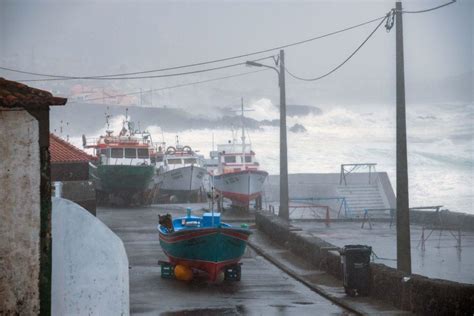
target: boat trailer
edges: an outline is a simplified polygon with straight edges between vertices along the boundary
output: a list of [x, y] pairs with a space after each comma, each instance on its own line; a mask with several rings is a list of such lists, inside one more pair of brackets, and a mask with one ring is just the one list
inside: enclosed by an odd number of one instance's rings
[[[239, 263], [225, 266], [223, 270], [224, 274], [224, 281], [241, 281], [241, 267], [242, 263], [240, 261]], [[157, 264], [161, 266], [161, 278], [168, 279], [177, 279], [175, 275], [175, 269], [176, 265], [167, 261], [159, 260]], [[197, 271], [202, 271], [195, 269], [191, 268], [194, 276], [198, 274]]]

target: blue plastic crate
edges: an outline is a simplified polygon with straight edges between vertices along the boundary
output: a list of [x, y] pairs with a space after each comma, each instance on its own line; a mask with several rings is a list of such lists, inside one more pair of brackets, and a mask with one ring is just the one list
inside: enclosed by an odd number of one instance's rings
[[[213, 214], [209, 212], [203, 214], [201, 222], [201, 227], [212, 227], [213, 215]], [[214, 213], [214, 226], [219, 226], [221, 222], [221, 214], [219, 213]]]

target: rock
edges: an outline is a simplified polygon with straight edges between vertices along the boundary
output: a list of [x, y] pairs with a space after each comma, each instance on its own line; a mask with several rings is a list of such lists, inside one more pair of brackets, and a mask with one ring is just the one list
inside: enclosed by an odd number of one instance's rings
[[296, 124], [291, 127], [290, 128], [289, 130], [294, 133], [302, 133], [307, 132], [306, 128], [302, 125], [300, 124]]

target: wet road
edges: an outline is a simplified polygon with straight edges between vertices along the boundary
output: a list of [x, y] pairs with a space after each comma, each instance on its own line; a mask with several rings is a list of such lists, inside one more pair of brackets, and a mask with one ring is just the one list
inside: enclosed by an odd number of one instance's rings
[[[157, 260], [167, 260], [160, 247], [156, 229], [158, 213], [165, 213], [165, 208], [161, 206], [150, 206], [152, 207], [123, 209], [101, 208], [97, 209], [97, 216], [123, 240], [128, 255], [130, 267], [130, 307], [132, 315], [320, 315], [348, 315], [346, 311], [327, 300], [298, 282], [250, 249], [247, 250], [242, 262], [242, 280], [238, 282], [217, 284], [209, 284], [202, 280], [197, 280], [187, 283], [175, 280], [161, 279]], [[166, 211], [178, 216], [185, 213], [183, 209], [178, 207], [166, 207]]]

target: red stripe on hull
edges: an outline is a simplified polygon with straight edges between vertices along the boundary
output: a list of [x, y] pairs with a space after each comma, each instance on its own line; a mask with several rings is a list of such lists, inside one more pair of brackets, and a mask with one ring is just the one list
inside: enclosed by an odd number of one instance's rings
[[243, 234], [238, 232], [227, 230], [223, 230], [220, 232], [224, 235], [230, 236], [241, 240], [243, 241], [247, 241], [249, 237], [249, 234]]
[[221, 192], [222, 195], [227, 198], [233, 201], [236, 201], [242, 203], [248, 203], [253, 200], [260, 196], [261, 194], [260, 192], [251, 194], [244, 194], [232, 192]]
[[223, 234], [229, 236], [245, 241], [247, 241], [249, 237], [250, 233], [242, 233], [229, 228], [223, 228], [217, 229], [203, 229], [202, 231], [182, 230], [175, 233], [165, 234], [160, 231], [159, 234], [159, 238], [164, 241], [168, 243], [173, 243], [186, 240], [191, 239], [198, 237], [206, 236], [218, 233], [218, 232]]
[[176, 242], [204, 236], [211, 235], [217, 233], [217, 229], [212, 229], [210, 230], [205, 230], [200, 232], [182, 231], [181, 231], [179, 235], [168, 236], [160, 232], [160, 239], [161, 239], [169, 243], [173, 243]]

